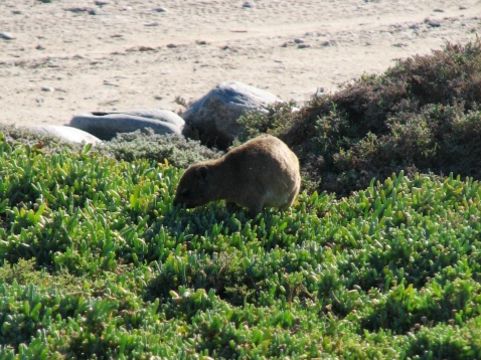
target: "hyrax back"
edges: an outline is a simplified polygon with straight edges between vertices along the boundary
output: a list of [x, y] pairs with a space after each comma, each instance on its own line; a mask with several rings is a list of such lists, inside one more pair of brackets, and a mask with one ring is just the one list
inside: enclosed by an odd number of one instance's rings
[[287, 208], [293, 203], [300, 189], [300, 175], [298, 158], [281, 139], [268, 135], [262, 135], [232, 149], [219, 159], [206, 161], [190, 166], [183, 175], [178, 186], [174, 203], [192, 207], [202, 205], [214, 200], [223, 199], [247, 208], [255, 214], [265, 207]]

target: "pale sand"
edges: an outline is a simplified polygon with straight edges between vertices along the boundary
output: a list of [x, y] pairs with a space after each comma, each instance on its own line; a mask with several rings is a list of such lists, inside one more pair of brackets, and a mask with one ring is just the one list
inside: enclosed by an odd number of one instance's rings
[[[252, 0], [253, 8], [243, 8], [244, 1], [226, 0], [139, 0], [133, 1], [109, 0], [101, 7], [93, 1], [52, 0], [51, 4], [35, 0], [0, 0], [0, 32], [8, 32], [16, 38], [10, 40], [0, 39], [0, 122], [13, 124], [68, 123], [73, 114], [96, 110], [100, 111], [162, 108], [176, 111], [183, 110], [174, 100], [178, 95], [188, 101], [196, 100], [221, 81], [237, 80], [268, 90], [286, 100], [306, 101], [316, 90], [334, 91], [341, 84], [367, 73], [379, 73], [394, 64], [394, 60], [440, 48], [446, 41], [467, 42], [481, 33], [481, 0], [475, 0]], [[95, 16], [86, 11], [72, 12], [67, 8], [94, 8]], [[438, 20], [440, 26], [433, 27], [425, 23], [426, 18]], [[294, 39], [299, 39], [310, 47], [299, 48]], [[166, 12], [153, 10], [160, 7]]]

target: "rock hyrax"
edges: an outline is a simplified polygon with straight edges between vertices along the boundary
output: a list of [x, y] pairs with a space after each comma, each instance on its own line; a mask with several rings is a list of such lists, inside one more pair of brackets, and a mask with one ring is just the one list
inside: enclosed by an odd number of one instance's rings
[[300, 189], [300, 174], [298, 158], [288, 147], [284, 142], [274, 136], [262, 135], [232, 149], [219, 159], [210, 160], [191, 165], [183, 175], [177, 189], [174, 204], [184, 205], [189, 208], [203, 205], [211, 201], [223, 199], [229, 202], [248, 208], [251, 213], [258, 213], [265, 207], [287, 208], [293, 203]]

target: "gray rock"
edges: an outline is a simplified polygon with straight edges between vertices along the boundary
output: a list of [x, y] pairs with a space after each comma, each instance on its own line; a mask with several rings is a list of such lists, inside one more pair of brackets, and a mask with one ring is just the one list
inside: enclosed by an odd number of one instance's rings
[[441, 22], [437, 20], [428, 18], [427, 17], [424, 21], [428, 26], [433, 27], [439, 27], [441, 26]]
[[96, 10], [90, 7], [68, 7], [70, 8], [66, 8], [63, 10], [75, 13], [87, 13], [90, 15], [96, 15]]
[[182, 116], [186, 122], [186, 132], [197, 132], [201, 140], [210, 145], [216, 145], [224, 148], [230, 145], [232, 140], [243, 133], [244, 129], [236, 122], [240, 116], [251, 111], [267, 112], [268, 106], [283, 101], [271, 93], [239, 82], [224, 82], [217, 86], [204, 96], [192, 104]]
[[140, 129], [151, 128], [156, 134], [181, 134], [185, 123], [181, 117], [171, 111], [163, 110], [138, 110], [140, 111], [118, 112], [96, 112], [74, 116], [70, 122], [70, 126], [86, 131], [104, 140], [108, 140], [114, 137], [119, 133], [133, 132]]
[[95, 2], [94, 0], [94, 4], [100, 7], [102, 7], [109, 4], [109, 2], [107, 1], [100, 0], [96, 0]]
[[6, 32], [0, 32], [0, 39], [7, 40], [12, 40], [16, 38], [10, 33]]
[[150, 23], [145, 23], [144, 26], [147, 27], [156, 27], [160, 25], [160, 23], [158, 22], [148, 22]]
[[55, 137], [60, 139], [66, 142], [73, 143], [83, 143], [98, 144], [102, 142], [101, 140], [94, 136], [84, 131], [71, 127], [67, 126], [51, 125], [39, 125], [35, 126], [27, 127], [27, 129], [33, 133], [45, 135]]

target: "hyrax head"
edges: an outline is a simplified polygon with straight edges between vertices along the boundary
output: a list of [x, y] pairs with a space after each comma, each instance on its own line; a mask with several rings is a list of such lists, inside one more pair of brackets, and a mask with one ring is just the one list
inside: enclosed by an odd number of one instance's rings
[[210, 190], [211, 186], [208, 181], [209, 175], [209, 170], [208, 166], [201, 164], [197, 164], [189, 167], [185, 172], [180, 180], [179, 184], [176, 191], [176, 195], [174, 201], [174, 205], [181, 205], [190, 208], [206, 204], [211, 200]]

